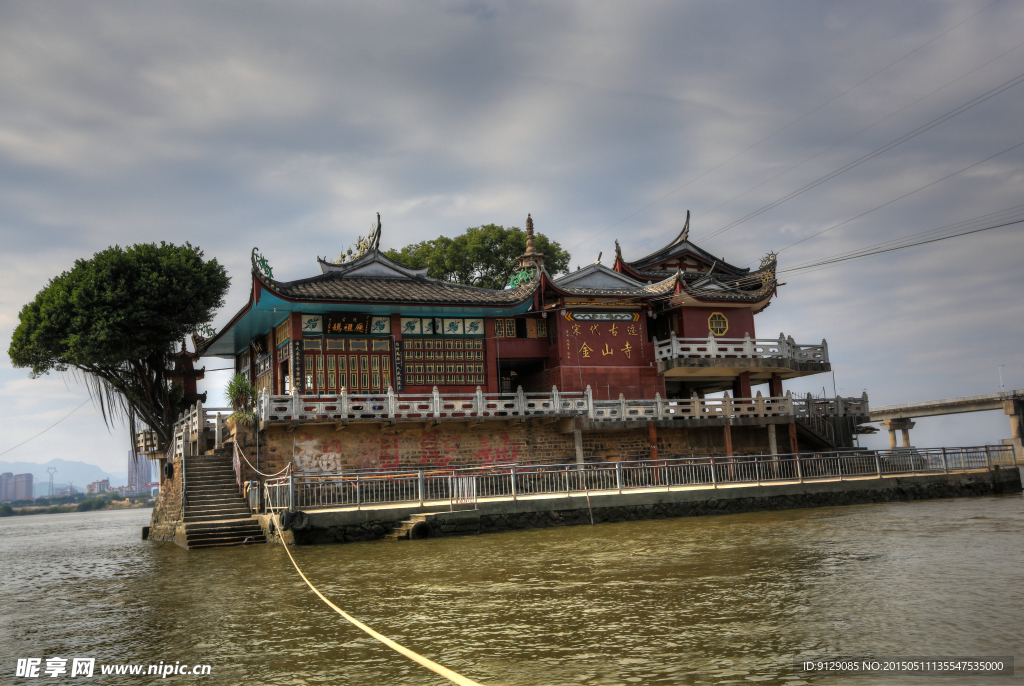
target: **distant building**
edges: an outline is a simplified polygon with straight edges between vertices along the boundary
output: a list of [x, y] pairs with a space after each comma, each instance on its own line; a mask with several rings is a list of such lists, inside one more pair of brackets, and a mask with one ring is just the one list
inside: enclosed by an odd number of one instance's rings
[[72, 496], [78, 494], [78, 489], [74, 485], [69, 483], [68, 485], [64, 486], [54, 486], [54, 496], [57, 497]]
[[33, 475], [30, 473], [15, 475], [13, 481], [13, 496], [12, 500], [33, 500]]
[[12, 501], [16, 498], [13, 497], [14, 489], [14, 477], [13, 473], [4, 473], [0, 475], [0, 501]]
[[132, 494], [145, 491], [150, 480], [151, 463], [143, 453], [130, 452], [128, 462], [128, 476], [127, 493]]
[[89, 494], [94, 494], [103, 493], [111, 490], [110, 487], [109, 479], [105, 479], [89, 483], [86, 487], [86, 492]]

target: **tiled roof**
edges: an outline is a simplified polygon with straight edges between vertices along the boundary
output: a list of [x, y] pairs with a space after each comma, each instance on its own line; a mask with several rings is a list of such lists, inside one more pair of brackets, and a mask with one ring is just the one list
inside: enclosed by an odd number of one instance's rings
[[261, 282], [272, 292], [291, 299], [314, 301], [389, 302], [433, 304], [510, 305], [522, 302], [531, 296], [536, 287], [536, 283], [531, 283], [515, 289], [503, 290], [494, 290], [463, 285], [420, 276], [409, 278], [401, 278], [345, 276], [337, 272], [329, 272], [315, 277], [289, 282], [279, 282], [261, 278]]

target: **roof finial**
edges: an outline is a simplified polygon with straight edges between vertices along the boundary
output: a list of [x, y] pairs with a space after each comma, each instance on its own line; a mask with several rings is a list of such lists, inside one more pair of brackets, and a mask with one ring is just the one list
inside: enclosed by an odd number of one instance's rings
[[369, 244], [367, 252], [378, 250], [381, 236], [381, 225], [380, 214], [378, 211], [376, 214], [377, 219], [375, 227], [373, 227], [372, 232], [369, 237]]
[[615, 250], [616, 258], [621, 261], [622, 259], [622, 255], [620, 246], [618, 241], [616, 238], [615, 243]]
[[518, 269], [538, 269], [543, 267], [544, 261], [544, 255], [538, 252], [535, 245], [534, 228], [532, 217], [528, 212], [526, 224], [526, 250], [524, 254], [519, 257]]
[[534, 227], [532, 217], [529, 212], [526, 223], [526, 232], [527, 242], [526, 255], [533, 255], [537, 253], [535, 245], [534, 234]]

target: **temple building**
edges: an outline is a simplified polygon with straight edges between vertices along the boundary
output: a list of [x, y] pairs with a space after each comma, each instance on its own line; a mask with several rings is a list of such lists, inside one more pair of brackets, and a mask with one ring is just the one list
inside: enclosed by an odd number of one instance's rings
[[[410, 268], [386, 257], [380, 250], [380, 223], [364, 254], [344, 263], [317, 259], [321, 274], [293, 281], [276, 281], [265, 259], [252, 250], [252, 286], [248, 302], [215, 337], [197, 342], [202, 355], [233, 359], [237, 370], [252, 380], [257, 389], [275, 395], [381, 394], [391, 389], [397, 394], [473, 393], [549, 392], [554, 386], [564, 392], [581, 392], [589, 387], [594, 399], [687, 398], [723, 390], [738, 398], [751, 398], [754, 385], [768, 384], [766, 396], [782, 396], [784, 379], [830, 371], [825, 344], [799, 346], [785, 338], [757, 341], [754, 318], [777, 294], [775, 255], [768, 255], [755, 271], [734, 266], [689, 242], [689, 217], [677, 239], [642, 259], [625, 262], [616, 242], [616, 260], [610, 269], [598, 262], [557, 278], [548, 273], [534, 243], [533, 218], [526, 218], [527, 250], [520, 258], [509, 287], [495, 291], [429, 278], [426, 268]], [[756, 354], [771, 347], [771, 356]]]

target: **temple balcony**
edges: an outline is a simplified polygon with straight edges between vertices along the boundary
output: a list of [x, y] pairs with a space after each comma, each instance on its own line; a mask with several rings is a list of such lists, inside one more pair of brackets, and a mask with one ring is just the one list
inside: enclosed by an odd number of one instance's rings
[[773, 375], [780, 379], [788, 379], [831, 371], [827, 342], [823, 339], [820, 344], [799, 344], [781, 334], [778, 339], [732, 338], [718, 338], [711, 334], [706, 338], [678, 338], [673, 334], [669, 340], [653, 341], [659, 373], [664, 375], [666, 381], [684, 381], [699, 384], [708, 392], [730, 388], [732, 380], [745, 372], [749, 372], [751, 385], [769, 382]]

